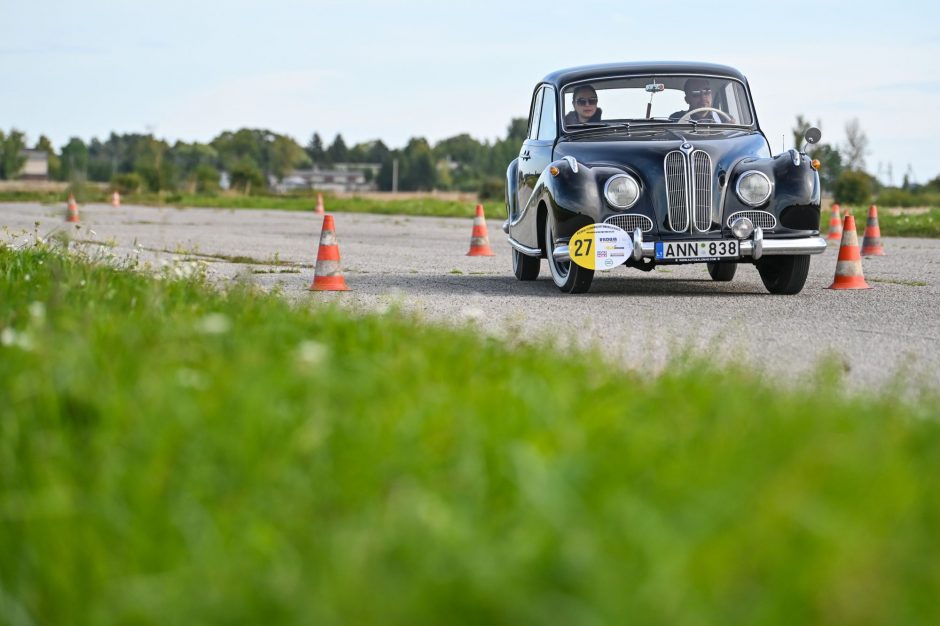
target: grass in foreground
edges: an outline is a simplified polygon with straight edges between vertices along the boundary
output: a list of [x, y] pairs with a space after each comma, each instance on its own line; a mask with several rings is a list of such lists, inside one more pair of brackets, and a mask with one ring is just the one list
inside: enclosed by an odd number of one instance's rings
[[596, 355], [525, 345], [511, 349], [476, 334], [425, 327], [398, 315], [357, 317], [329, 307], [297, 308], [241, 287], [219, 294], [199, 279], [159, 280], [93, 265], [46, 250], [0, 251], [0, 623], [75, 624], [273, 623], [322, 624], [924, 624], [940, 622], [940, 471], [940, 429], [934, 404], [901, 404], [891, 397], [845, 398], [834, 392], [832, 375], [816, 388], [783, 393], [741, 371], [717, 371], [679, 362], [671, 373], [649, 380], [599, 367]]

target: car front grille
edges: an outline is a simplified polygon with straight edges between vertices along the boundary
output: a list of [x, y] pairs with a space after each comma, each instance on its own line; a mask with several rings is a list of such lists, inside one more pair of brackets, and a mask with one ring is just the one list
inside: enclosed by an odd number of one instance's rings
[[728, 228], [737, 218], [744, 217], [750, 219], [754, 226], [767, 230], [775, 228], [777, 224], [777, 220], [773, 214], [765, 211], [749, 210], [734, 213], [728, 217], [727, 222]]
[[618, 227], [632, 234], [636, 228], [640, 228], [642, 232], [646, 233], [651, 231], [653, 226], [652, 220], [646, 216], [638, 214], [618, 214], [605, 219], [604, 222]]
[[681, 151], [674, 151], [667, 154], [664, 162], [669, 218], [669, 227], [676, 232], [686, 232], [693, 228], [698, 232], [707, 232], [712, 227], [712, 183], [713, 177], [711, 157], [703, 150], [696, 150], [687, 155]]

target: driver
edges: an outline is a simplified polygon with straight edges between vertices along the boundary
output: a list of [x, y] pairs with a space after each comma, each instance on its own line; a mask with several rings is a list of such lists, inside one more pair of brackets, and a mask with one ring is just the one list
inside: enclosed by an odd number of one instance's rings
[[[685, 100], [689, 105], [689, 109], [685, 111], [678, 111], [670, 115], [670, 120], [677, 120], [688, 113], [697, 109], [708, 108], [712, 108], [712, 90], [709, 81], [703, 78], [691, 78], [686, 81], [684, 86]], [[699, 111], [689, 117], [694, 120], [721, 123], [721, 117], [714, 111]]]
[[600, 122], [602, 111], [597, 105], [598, 101], [596, 90], [590, 85], [582, 85], [576, 88], [572, 96], [573, 111], [568, 112], [565, 116], [564, 121], [565, 125], [595, 122]]

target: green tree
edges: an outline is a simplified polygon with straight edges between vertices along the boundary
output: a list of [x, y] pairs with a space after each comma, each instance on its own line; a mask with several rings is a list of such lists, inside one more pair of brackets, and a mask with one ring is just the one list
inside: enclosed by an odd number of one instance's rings
[[841, 204], [859, 206], [863, 206], [869, 203], [874, 189], [872, 177], [866, 173], [861, 171], [848, 170], [843, 172], [838, 178], [835, 185], [834, 194], [834, 200]]
[[267, 160], [269, 164], [268, 172], [281, 180], [294, 169], [298, 167], [309, 167], [310, 160], [303, 148], [290, 137], [276, 134], [267, 146]]
[[88, 151], [87, 145], [80, 138], [72, 137], [69, 141], [61, 150], [61, 163], [60, 180], [70, 181], [71, 182], [83, 180], [87, 179]]
[[22, 153], [26, 146], [24, 134], [16, 129], [11, 129], [10, 133], [4, 137], [0, 143], [0, 178], [5, 179], [13, 179], [17, 177], [26, 161], [26, 157]]
[[305, 150], [312, 163], [316, 165], [322, 165], [327, 159], [323, 141], [319, 133], [315, 132], [311, 138], [310, 142], [306, 146]]
[[337, 134], [333, 142], [328, 149], [327, 153], [329, 160], [333, 163], [343, 163], [348, 162], [348, 149], [341, 135], [342, 134]]
[[35, 147], [36, 150], [42, 150], [47, 154], [48, 170], [48, 175], [50, 179], [59, 180], [61, 169], [61, 161], [56, 153], [55, 149], [48, 137], [41, 135]]
[[841, 153], [835, 148], [827, 144], [817, 144], [809, 149], [809, 156], [820, 161], [820, 167], [818, 171], [822, 189], [827, 192], [832, 193], [835, 187], [836, 182], [844, 170]]
[[230, 170], [230, 178], [232, 188], [247, 194], [264, 190], [266, 187], [263, 171], [249, 158], [246, 158], [233, 164]]
[[201, 164], [194, 171], [195, 188], [198, 193], [206, 193], [210, 194], [218, 192], [219, 188], [220, 173], [216, 168], [209, 164]]
[[403, 151], [403, 162], [400, 167], [399, 190], [430, 190], [435, 188], [437, 180], [437, 171], [434, 158], [429, 143], [423, 138], [412, 138]]

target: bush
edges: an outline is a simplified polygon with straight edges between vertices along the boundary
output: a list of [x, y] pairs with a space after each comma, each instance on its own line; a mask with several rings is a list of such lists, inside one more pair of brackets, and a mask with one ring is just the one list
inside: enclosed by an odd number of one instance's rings
[[111, 184], [120, 194], [135, 194], [139, 192], [143, 181], [138, 173], [130, 173], [118, 174], [111, 177]]
[[494, 177], [486, 177], [480, 184], [478, 190], [478, 195], [481, 200], [498, 200], [504, 198], [505, 194], [505, 186], [502, 178]]
[[211, 194], [219, 191], [219, 186], [220, 172], [214, 167], [207, 164], [199, 165], [194, 173], [196, 189], [197, 193], [206, 193]]
[[836, 182], [834, 192], [834, 200], [841, 204], [854, 205], [858, 206], [868, 204], [872, 196], [873, 190], [873, 184], [871, 176], [864, 172], [851, 170], [841, 173]]
[[233, 166], [230, 174], [231, 182], [231, 187], [244, 193], [256, 193], [264, 191], [265, 187], [264, 175], [258, 167], [252, 163], [243, 161]]

